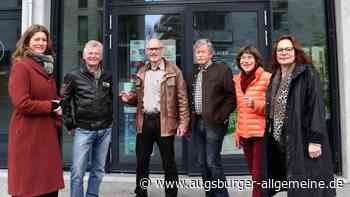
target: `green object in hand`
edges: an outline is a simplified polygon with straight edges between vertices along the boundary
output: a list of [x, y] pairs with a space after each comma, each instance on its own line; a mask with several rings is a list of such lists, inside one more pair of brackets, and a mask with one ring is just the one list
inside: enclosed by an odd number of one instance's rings
[[226, 134], [227, 135], [233, 134], [235, 131], [237, 115], [236, 111], [235, 111], [230, 114], [228, 128]]

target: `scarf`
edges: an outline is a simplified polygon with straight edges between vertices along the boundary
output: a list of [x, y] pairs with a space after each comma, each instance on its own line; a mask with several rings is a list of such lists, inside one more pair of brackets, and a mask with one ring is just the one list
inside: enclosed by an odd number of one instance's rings
[[292, 65], [288, 70], [285, 77], [283, 78], [280, 76], [282, 75], [281, 70], [278, 70], [276, 74], [272, 80], [272, 102], [271, 109], [270, 118], [273, 119], [273, 133], [272, 133], [275, 140], [282, 146], [286, 145], [285, 144], [283, 136], [283, 129], [285, 124], [286, 124], [288, 117], [287, 106], [289, 90], [290, 90], [290, 83], [292, 79], [292, 73], [296, 65]]
[[240, 82], [242, 91], [243, 91], [244, 94], [248, 86], [255, 78], [255, 73], [258, 67], [259, 66], [255, 66], [255, 68], [251, 71], [248, 73], [247, 73], [242, 70], [241, 80]]
[[96, 72], [91, 73], [94, 75], [95, 80], [99, 80], [101, 76], [102, 73], [101, 66], [98, 66], [98, 70], [97, 68]]
[[101, 65], [98, 65], [98, 67], [96, 71], [92, 71], [90, 70], [88, 65], [85, 64], [84, 66], [86, 66], [87, 71], [93, 75], [95, 80], [96, 85], [98, 85], [99, 79], [100, 79], [102, 74], [102, 70]]
[[54, 59], [52, 55], [48, 55], [42, 54], [37, 53], [31, 50], [28, 50], [27, 53], [30, 56], [36, 61], [43, 65], [43, 67], [47, 74], [50, 75], [53, 73], [54, 67]]

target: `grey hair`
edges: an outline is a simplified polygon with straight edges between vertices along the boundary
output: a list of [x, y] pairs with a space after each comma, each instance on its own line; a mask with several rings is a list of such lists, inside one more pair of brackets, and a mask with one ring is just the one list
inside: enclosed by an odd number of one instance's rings
[[150, 41], [153, 40], [158, 40], [160, 43], [160, 47], [164, 47], [163, 44], [162, 40], [161, 40], [155, 36], [151, 36], [150, 38], [146, 40], [145, 47], [146, 49], [148, 46]]
[[195, 50], [203, 45], [207, 45], [210, 53], [212, 54], [216, 54], [215, 53], [213, 46], [213, 45], [209, 39], [200, 39], [196, 41], [193, 47], [194, 52]]
[[91, 40], [87, 42], [84, 47], [83, 53], [86, 53], [87, 49], [90, 48], [99, 48], [101, 52], [102, 55], [103, 53], [103, 46], [101, 42], [95, 40]]

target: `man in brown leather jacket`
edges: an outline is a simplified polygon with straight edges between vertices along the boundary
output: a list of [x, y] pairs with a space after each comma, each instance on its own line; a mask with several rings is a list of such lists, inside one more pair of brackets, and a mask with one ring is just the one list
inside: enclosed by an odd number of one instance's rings
[[[136, 176], [136, 187], [135, 192], [137, 197], [143, 197], [147, 196], [147, 188], [144, 182], [149, 176], [149, 164], [154, 142], [157, 143], [160, 151], [165, 173], [165, 181], [170, 181], [174, 182], [178, 180], [177, 170], [175, 161], [174, 146], [175, 135], [184, 136], [187, 132], [189, 121], [189, 113], [187, 93], [187, 88], [180, 69], [175, 65], [162, 58], [163, 48], [159, 39], [152, 39], [147, 42], [146, 51], [150, 63], [140, 68], [137, 74], [136, 87], [136, 93], [124, 92], [120, 94], [122, 101], [132, 105], [137, 105], [136, 125], [137, 129], [136, 148], [137, 163]], [[165, 188], [166, 197], [173, 197], [177, 196], [178, 187], [173, 187]]]

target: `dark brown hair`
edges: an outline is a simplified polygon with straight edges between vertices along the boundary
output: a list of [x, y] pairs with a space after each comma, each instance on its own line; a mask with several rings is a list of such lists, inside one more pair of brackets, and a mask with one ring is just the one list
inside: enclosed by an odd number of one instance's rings
[[40, 25], [34, 24], [36, 25], [31, 25], [24, 33], [19, 40], [16, 45], [16, 49], [12, 55], [12, 61], [16, 61], [24, 57], [27, 57], [28, 55], [27, 51], [29, 50], [29, 44], [30, 40], [34, 35], [35, 33], [42, 32], [46, 34], [47, 40], [47, 48], [44, 54], [49, 55], [54, 55], [54, 54], [51, 38], [50, 40], [50, 35], [46, 27], [42, 25]]
[[277, 60], [277, 46], [280, 41], [286, 39], [291, 41], [293, 45], [295, 52], [295, 63], [298, 64], [312, 64], [312, 61], [310, 57], [306, 55], [306, 54], [302, 48], [302, 47], [295, 37], [291, 35], [283, 35], [279, 37], [278, 38], [273, 45], [272, 52], [271, 62], [272, 70], [275, 71], [280, 66]]
[[242, 69], [240, 65], [240, 60], [242, 55], [246, 53], [249, 54], [253, 55], [255, 60], [256, 65], [254, 66], [259, 67], [263, 67], [262, 61], [262, 57], [259, 51], [255, 47], [251, 46], [245, 46], [240, 49], [237, 56], [236, 57], [236, 63], [238, 67], [239, 67], [241, 71]]

